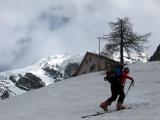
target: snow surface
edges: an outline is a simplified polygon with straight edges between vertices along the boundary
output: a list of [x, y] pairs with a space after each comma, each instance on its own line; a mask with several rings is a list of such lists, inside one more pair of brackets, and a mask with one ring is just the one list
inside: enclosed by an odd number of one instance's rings
[[[71, 78], [64, 81], [53, 84], [46, 87], [28, 92], [22, 95], [1, 101], [0, 102], [0, 120], [82, 120], [81, 116], [95, 113], [102, 110], [99, 108], [99, 104], [110, 96], [110, 84], [103, 80], [104, 72], [93, 73], [84, 75], [77, 77]], [[151, 62], [149, 63], [133, 64], [129, 66], [131, 70], [131, 74], [135, 80], [135, 87], [130, 90], [125, 100], [125, 104], [142, 103], [149, 102], [149, 105], [147, 106], [138, 107], [134, 109], [126, 110], [112, 113], [104, 114], [100, 116], [85, 118], [87, 120], [159, 120], [160, 108], [160, 93], [159, 95], [160, 87], [160, 62]], [[130, 82], [131, 81], [127, 81], [126, 88]], [[114, 103], [111, 107], [112, 108], [116, 107]]]

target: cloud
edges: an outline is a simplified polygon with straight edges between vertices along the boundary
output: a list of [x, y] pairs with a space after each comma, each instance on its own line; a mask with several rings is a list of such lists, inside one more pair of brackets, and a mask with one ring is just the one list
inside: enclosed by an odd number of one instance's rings
[[110, 30], [108, 23], [111, 21], [115, 21], [119, 17], [123, 17], [127, 16], [130, 17], [131, 21], [134, 25], [134, 30], [140, 33], [145, 33], [152, 32], [152, 36], [150, 39], [151, 48], [145, 51], [151, 55], [154, 51], [159, 43], [159, 35], [160, 27], [158, 29], [160, 17], [158, 16], [160, 9], [160, 4], [158, 0], [140, 0], [98, 0], [66, 0], [48, 0], [44, 1], [36, 0], [16, 0], [12, 1], [6, 0], [0, 3], [0, 46], [0, 65], [12, 66], [9, 68], [16, 68], [28, 65], [33, 63], [41, 58], [56, 54], [66, 53], [70, 53], [72, 55], [82, 53], [86, 51], [98, 51], [98, 41], [96, 38], [100, 35], [107, 34]]
[[59, 13], [56, 14], [55, 11], [57, 10], [53, 8], [54, 9], [52, 9], [49, 11], [42, 13], [39, 17], [39, 19], [41, 23], [39, 23], [39, 24], [43, 23], [41, 24], [46, 23], [47, 25], [47, 26], [51, 31], [64, 26], [69, 22], [70, 18], [70, 17], [66, 15], [62, 15]]

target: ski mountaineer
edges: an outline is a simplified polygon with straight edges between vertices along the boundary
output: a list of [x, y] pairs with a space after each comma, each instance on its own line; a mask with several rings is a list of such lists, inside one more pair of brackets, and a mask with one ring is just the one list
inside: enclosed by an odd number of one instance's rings
[[[129, 73], [129, 69], [130, 68], [126, 67], [124, 69], [123, 68], [123, 65], [119, 64], [118, 63], [115, 67], [115, 69], [114, 71], [111, 72], [110, 70], [110, 74], [109, 79], [111, 80], [107, 80], [111, 83], [111, 90], [112, 94], [110, 98], [109, 98], [105, 101], [100, 104], [100, 106], [104, 111], [108, 111], [108, 106], [110, 106], [112, 102], [116, 100], [119, 94], [119, 97], [117, 103], [117, 110], [125, 109], [127, 108], [123, 105], [124, 97], [125, 99], [124, 87], [126, 79], [128, 79], [132, 81], [134, 84], [134, 79], [128, 75]], [[122, 72], [120, 72], [120, 70], [121, 69], [123, 69]], [[115, 73], [118, 71], [119, 74]], [[120, 69], [119, 70], [116, 70], [116, 69]]]

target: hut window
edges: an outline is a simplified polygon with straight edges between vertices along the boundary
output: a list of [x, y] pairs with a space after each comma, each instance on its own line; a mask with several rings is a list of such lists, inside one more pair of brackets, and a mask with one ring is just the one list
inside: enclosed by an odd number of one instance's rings
[[86, 65], [88, 63], [87, 59], [86, 61]]
[[89, 59], [89, 63], [91, 60], [91, 56]]
[[90, 72], [93, 72], [95, 70], [96, 66], [95, 64], [90, 67]]

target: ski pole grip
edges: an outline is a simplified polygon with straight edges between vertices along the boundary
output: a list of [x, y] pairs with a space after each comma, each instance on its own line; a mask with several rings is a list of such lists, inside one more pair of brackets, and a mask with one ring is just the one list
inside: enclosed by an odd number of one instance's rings
[[134, 80], [131, 81], [132, 87], [134, 87]]

